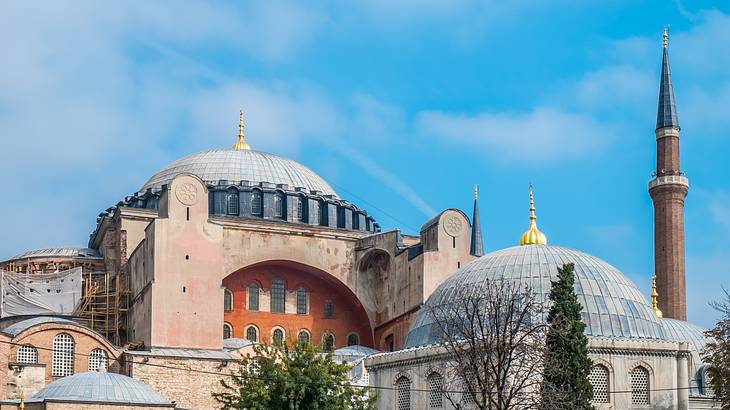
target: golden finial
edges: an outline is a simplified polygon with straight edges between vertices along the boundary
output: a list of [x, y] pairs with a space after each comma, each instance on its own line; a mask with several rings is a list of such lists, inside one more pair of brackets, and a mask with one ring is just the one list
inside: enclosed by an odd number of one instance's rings
[[669, 26], [665, 26], [663, 29], [663, 47], [666, 48], [667, 48], [668, 44], [668, 32]]
[[24, 394], [23, 390], [20, 391], [19, 400], [20, 398], [19, 410], [24, 410], [25, 408], [24, 398]]
[[520, 238], [520, 246], [529, 245], [546, 245], [547, 241], [546, 237], [543, 233], [538, 230], [536, 223], [536, 218], [534, 202], [533, 189], [531, 183], [529, 187], [530, 207], [530, 224], [529, 228]]
[[658, 307], [658, 294], [656, 288], [656, 275], [652, 275], [652, 290], [651, 294], [652, 300], [652, 308], [655, 314], [658, 318], [662, 318], [663, 316], [662, 312]]
[[474, 188], [474, 199], [477, 200], [478, 198], [478, 185], [475, 185]]
[[243, 115], [242, 110], [239, 113], [239, 128], [238, 139], [237, 143], [231, 147], [235, 150], [250, 150], [250, 146], [245, 142], [244, 129]]

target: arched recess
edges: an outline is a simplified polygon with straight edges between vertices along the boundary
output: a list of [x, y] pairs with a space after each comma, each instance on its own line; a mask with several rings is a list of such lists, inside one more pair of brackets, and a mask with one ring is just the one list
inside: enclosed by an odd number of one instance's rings
[[[373, 348], [373, 329], [370, 316], [356, 294], [336, 277], [318, 268], [297, 262], [285, 260], [268, 260], [239, 269], [223, 278], [222, 285], [232, 291], [234, 300], [239, 300], [246, 291], [249, 284], [255, 281], [261, 285], [262, 299], [259, 311], [254, 312], [236, 307], [233, 312], [224, 312], [225, 321], [231, 323], [234, 328], [243, 328], [246, 324], [255, 323], [263, 334], [268, 334], [275, 325], [281, 325], [289, 335], [295, 335], [299, 328], [310, 329], [312, 340], [319, 340], [326, 329], [333, 331], [337, 343], [335, 348], [339, 348], [347, 339], [347, 335], [354, 332], [360, 335], [360, 344]], [[271, 281], [275, 278], [284, 278], [287, 285], [286, 290], [287, 307], [285, 313], [273, 313], [268, 310], [269, 303], [262, 303], [271, 288]], [[308, 298], [308, 314], [296, 314], [296, 292], [302, 283], [306, 283]], [[335, 305], [334, 309], [336, 313], [332, 319], [324, 318], [324, 300], [332, 300]]]
[[367, 293], [370, 300], [374, 306], [376, 312], [381, 312], [385, 307], [390, 299], [390, 291], [386, 286], [391, 264], [391, 257], [389, 253], [384, 250], [375, 248], [369, 251], [363, 255], [358, 265], [358, 284], [361, 289], [367, 289]]

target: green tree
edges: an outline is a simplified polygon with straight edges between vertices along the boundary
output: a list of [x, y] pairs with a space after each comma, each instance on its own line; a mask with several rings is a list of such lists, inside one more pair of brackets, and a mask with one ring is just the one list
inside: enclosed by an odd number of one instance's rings
[[704, 362], [710, 365], [707, 371], [711, 392], [720, 403], [723, 410], [730, 410], [730, 293], [724, 289], [725, 293], [725, 300], [721, 302], [712, 302], [710, 305], [722, 314], [721, 318], [714, 327], [705, 332], [705, 335], [709, 340], [703, 352], [702, 358]]
[[225, 390], [221, 393], [214, 393], [213, 397], [222, 405], [222, 409], [240, 409], [255, 410], [284, 409], [289, 410], [310, 409], [333, 410], [337, 409], [368, 410], [375, 409], [375, 395], [368, 389], [350, 385], [348, 373], [351, 367], [347, 364], [334, 362], [331, 353], [323, 354], [308, 343], [297, 343], [291, 348], [285, 345], [281, 348], [263, 345], [254, 345], [254, 354], [245, 356], [240, 363], [240, 370], [229, 378], [220, 381]]
[[542, 405], [543, 409], [592, 409], [593, 390], [588, 378], [592, 365], [592, 361], [588, 356], [587, 339], [584, 334], [585, 325], [581, 319], [581, 306], [574, 291], [574, 266], [571, 262], [558, 268], [558, 281], [553, 281], [550, 295], [551, 305], [547, 320], [549, 327], [546, 339], [546, 350], [544, 376], [541, 391], [543, 396]]

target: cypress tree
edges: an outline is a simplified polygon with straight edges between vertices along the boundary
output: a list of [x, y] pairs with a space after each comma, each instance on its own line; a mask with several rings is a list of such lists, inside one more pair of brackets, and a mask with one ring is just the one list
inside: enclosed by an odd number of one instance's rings
[[593, 409], [591, 402], [593, 395], [593, 390], [588, 378], [592, 365], [592, 361], [588, 356], [587, 339], [584, 334], [585, 324], [581, 319], [581, 306], [574, 291], [574, 266], [571, 262], [558, 268], [558, 281], [553, 281], [549, 297], [552, 303], [547, 320], [549, 326], [546, 338], [546, 347], [544, 377], [542, 387], [543, 409]]

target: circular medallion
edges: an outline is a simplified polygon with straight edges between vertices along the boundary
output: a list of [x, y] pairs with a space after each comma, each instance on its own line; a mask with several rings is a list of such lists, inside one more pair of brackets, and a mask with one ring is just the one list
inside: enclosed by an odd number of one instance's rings
[[193, 205], [197, 202], [198, 196], [197, 190], [195, 186], [191, 183], [183, 183], [176, 188], [176, 195], [179, 201], [185, 205], [189, 206]]
[[462, 219], [457, 214], [453, 213], [449, 213], [443, 220], [443, 224], [444, 230], [447, 234], [454, 237], [459, 236], [463, 232], [464, 228], [464, 224]]

